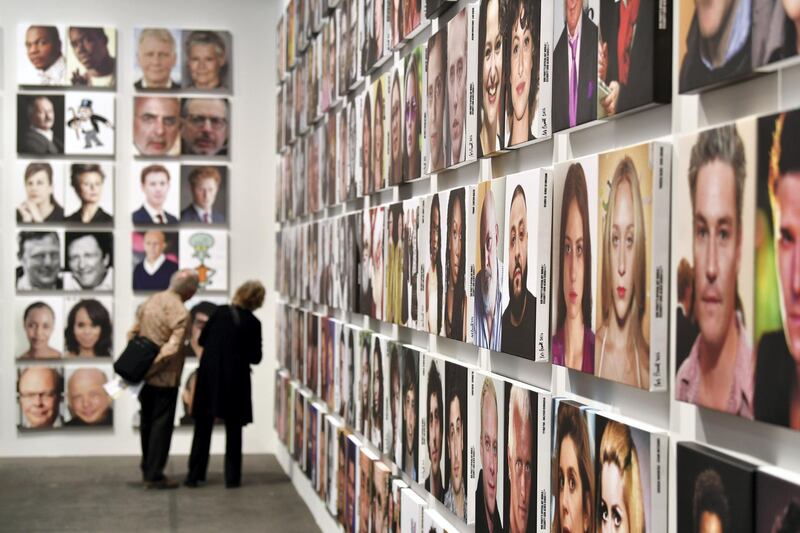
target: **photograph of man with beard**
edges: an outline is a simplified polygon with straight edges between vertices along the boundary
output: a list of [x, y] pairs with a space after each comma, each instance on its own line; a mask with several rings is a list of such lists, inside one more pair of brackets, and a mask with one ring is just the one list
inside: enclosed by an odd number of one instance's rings
[[465, 287], [466, 253], [466, 234], [467, 216], [465, 200], [466, 194], [466, 188], [450, 190], [446, 216], [447, 223], [445, 236], [446, 242], [446, 292], [444, 302], [444, 333], [446, 337], [464, 342], [467, 338], [467, 321], [468, 309], [467, 295]]
[[448, 166], [448, 150], [444, 131], [448, 123], [446, 118], [447, 106], [447, 59], [446, 55], [447, 41], [447, 27], [443, 26], [440, 30], [429, 39], [426, 50], [427, 120], [428, 172], [436, 172]]
[[503, 280], [504, 267], [502, 259], [504, 249], [501, 245], [500, 237], [504, 235], [502, 219], [498, 219], [498, 214], [503, 212], [502, 202], [505, 196], [505, 178], [483, 182], [478, 185], [478, 213], [479, 227], [476, 258], [479, 262], [479, 270], [475, 278], [474, 314], [475, 346], [499, 352], [501, 348], [503, 301], [501, 288]]
[[404, 73], [404, 116], [403, 175], [404, 182], [414, 180], [421, 176], [421, 127], [423, 115], [422, 84], [422, 62], [424, 45], [419, 45], [405, 58]]
[[465, 476], [467, 461], [466, 441], [468, 432], [466, 395], [467, 387], [467, 368], [449, 360], [445, 365], [445, 382], [446, 386], [445, 419], [447, 454], [445, 464], [446, 481], [447, 490], [444, 496], [444, 506], [453, 513], [463, 522], [467, 522], [467, 506], [468, 502]]
[[390, 148], [389, 152], [390, 156], [389, 165], [389, 186], [402, 184], [403, 180], [403, 144], [404, 140], [402, 128], [403, 124], [403, 102], [401, 82], [403, 78], [403, 66], [401, 62], [392, 72], [391, 77], [389, 98], [390, 120], [390, 133], [389, 144]]
[[502, 474], [506, 457], [504, 442], [504, 417], [500, 416], [498, 405], [503, 405], [504, 382], [475, 372], [473, 393], [471, 391], [472, 409], [478, 408], [479, 423], [476, 455], [479, 460], [476, 466], [479, 471], [478, 478], [474, 485], [474, 519], [476, 533], [499, 533], [503, 531], [502, 516], [504, 510], [502, 505], [498, 505], [498, 499], [502, 504], [504, 487], [502, 482], [498, 487], [498, 474]]
[[593, 12], [582, 0], [564, 0], [563, 10], [559, 9], [562, 5], [554, 5], [554, 33], [563, 21], [563, 27], [554, 49], [553, 58], [553, 83], [552, 94], [553, 132], [559, 132], [595, 120], [597, 115], [597, 92], [598, 30], [596, 25], [590, 18]]
[[403, 379], [402, 384], [403, 398], [403, 430], [402, 469], [413, 481], [418, 481], [418, 466], [419, 448], [418, 444], [419, 390], [419, 352], [414, 349], [405, 349], [403, 356]]
[[441, 502], [444, 502], [444, 491], [442, 471], [443, 421], [444, 411], [442, 373], [440, 368], [444, 367], [444, 362], [429, 356], [429, 362], [426, 375], [424, 376], [426, 384], [426, 391], [423, 420], [426, 425], [426, 447], [428, 456], [426, 463], [427, 476], [423, 484], [425, 489], [435, 498]]
[[505, 40], [508, 45], [506, 51], [508, 65], [506, 87], [507, 134], [508, 138], [506, 145], [510, 147], [535, 139], [540, 126], [539, 103], [539, 66], [540, 46], [541, 0], [509, 0], [506, 25], [504, 30]]
[[504, 131], [505, 104], [504, 65], [504, 41], [501, 31], [501, 23], [506, 17], [506, 0], [487, 0], [481, 2], [479, 18], [479, 78], [480, 106], [478, 116], [478, 126], [480, 142], [479, 157], [491, 155], [503, 149]]
[[507, 259], [508, 281], [508, 304], [502, 316], [502, 333], [501, 352], [529, 358], [534, 358], [535, 342], [536, 310], [537, 300], [528, 287], [529, 236], [533, 235], [535, 249], [536, 229], [536, 220], [529, 220], [526, 196], [521, 183], [514, 188], [507, 205], [506, 244], [508, 250]]
[[537, 401], [534, 393], [517, 385], [505, 383], [506, 401], [505, 416], [508, 429], [507, 452], [507, 466], [504, 470], [504, 481], [506, 489], [505, 505], [507, 520], [507, 530], [511, 533], [533, 533], [536, 529], [536, 486], [537, 473], [536, 416]]
[[467, 42], [467, 10], [465, 7], [447, 23], [447, 65], [448, 123], [449, 152], [448, 156], [449, 166], [454, 166], [464, 161], [466, 152], [465, 132], [467, 115], [466, 110], [467, 77], [468, 71]]

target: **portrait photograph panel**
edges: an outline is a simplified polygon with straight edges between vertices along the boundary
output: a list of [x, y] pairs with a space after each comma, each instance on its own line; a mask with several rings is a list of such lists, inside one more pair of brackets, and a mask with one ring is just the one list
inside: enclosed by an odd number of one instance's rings
[[58, 25], [19, 24], [17, 28], [18, 55], [17, 60], [17, 82], [19, 86], [64, 86], [69, 84], [67, 66], [65, 55], [67, 38], [64, 26]]
[[20, 161], [16, 163], [15, 191], [16, 213], [16, 220], [18, 224], [29, 224], [58, 223], [64, 221], [64, 166], [62, 162], [56, 161]]
[[181, 100], [176, 97], [148, 96], [135, 96], [133, 104], [133, 141], [136, 155], [150, 157], [169, 157], [178, 156], [181, 152]]
[[180, 170], [180, 219], [181, 223], [218, 225], [223, 226], [228, 224], [228, 166], [208, 165], [181, 165]]
[[233, 56], [232, 43], [232, 34], [228, 31], [217, 31], [198, 29], [184, 29], [181, 33], [183, 60], [182, 74], [183, 88], [200, 92], [221, 92], [228, 93], [232, 92], [232, 82], [233, 78], [232, 61]]
[[182, 78], [182, 64], [183, 52], [181, 34], [180, 29], [147, 27], [147, 28], [134, 28], [134, 44], [135, 56], [133, 78], [135, 79], [134, 88], [138, 91], [156, 90], [160, 91], [180, 89]]
[[450, 190], [440, 195], [440, 199], [447, 198], [442, 237], [444, 248], [443, 260], [445, 267], [443, 302], [443, 335], [451, 339], [472, 343], [472, 332], [470, 327], [472, 318], [473, 303], [471, 299], [471, 276], [466, 275], [474, 265], [474, 256], [468, 255], [466, 242], [471, 242], [474, 230], [475, 212], [471, 201], [468, 206], [466, 199], [471, 196], [472, 186]]
[[53, 155], [64, 154], [64, 134], [65, 130], [64, 95], [54, 94], [17, 94], [17, 153], [21, 155]]
[[64, 369], [66, 386], [64, 396], [67, 405], [65, 427], [75, 427], [88, 428], [92, 427], [113, 429], [113, 400], [108, 394], [103, 387], [109, 380], [115, 378], [111, 368], [95, 366], [69, 366]]
[[403, 91], [404, 87], [403, 62], [399, 63], [388, 73], [384, 77], [389, 98], [388, 105], [388, 151], [388, 177], [390, 186], [398, 185], [404, 182], [403, 171], [403, 159], [405, 140], [403, 131], [404, 119], [404, 106]]
[[63, 276], [62, 249], [64, 237], [63, 230], [51, 230], [39, 231], [21, 230], [16, 233], [17, 247], [17, 259], [15, 271], [16, 288], [18, 292], [33, 291], [51, 291], [63, 289]]
[[228, 233], [224, 230], [197, 230], [181, 229], [180, 234], [180, 260], [179, 264], [181, 268], [189, 268], [196, 271], [199, 277], [199, 291], [204, 292], [209, 291], [216, 292], [228, 290]]
[[160, 163], [141, 161], [136, 161], [132, 163], [131, 200], [130, 204], [138, 207], [132, 213], [132, 221], [134, 225], [176, 225], [179, 221], [178, 216], [180, 212], [180, 180], [181, 174], [179, 164], [170, 162]]
[[65, 215], [65, 222], [70, 224], [95, 225], [112, 225], [114, 218], [114, 190], [115, 182], [114, 165], [110, 162], [69, 163], [65, 169], [64, 203]]
[[132, 287], [134, 291], [158, 291], [168, 288], [171, 275], [178, 271], [179, 254], [178, 231], [167, 232], [156, 229], [145, 231], [132, 231], [132, 248], [133, 270]]
[[423, 434], [421, 427], [420, 410], [421, 395], [420, 364], [420, 351], [408, 345], [402, 354], [402, 430], [403, 434], [402, 441], [402, 461], [398, 466], [414, 481], [419, 481], [421, 455], [420, 450], [420, 439]]
[[17, 428], [21, 430], [44, 430], [64, 427], [64, 410], [63, 403], [64, 381], [64, 369], [60, 366], [37, 366], [20, 367], [17, 371], [17, 400], [19, 406]]
[[371, 97], [373, 106], [372, 113], [373, 124], [372, 129], [372, 162], [373, 168], [371, 174], [373, 182], [372, 192], [377, 192], [387, 187], [388, 167], [388, 132], [387, 109], [389, 105], [387, 96], [388, 92], [386, 85], [387, 77], [383, 76], [373, 82], [371, 86]]
[[468, 388], [468, 369], [457, 362], [445, 361], [445, 389], [443, 406], [444, 420], [443, 446], [446, 452], [444, 471], [444, 485], [445, 489], [444, 500], [445, 507], [461, 521], [466, 523], [468, 516], [468, 505], [470, 498], [466, 480], [467, 458], [467, 441], [469, 433], [467, 412], [468, 408], [467, 392]]
[[14, 309], [15, 349], [15, 359], [22, 361], [59, 359], [62, 355], [64, 344], [64, 305], [62, 297], [54, 296], [16, 298]]
[[66, 111], [64, 137], [65, 141], [64, 152], [69, 155], [106, 155], [113, 156], [115, 152], [115, 99], [113, 94], [92, 93], [68, 93], [65, 97], [65, 105]]
[[502, 177], [494, 180], [480, 182], [477, 186], [477, 204], [476, 208], [477, 228], [475, 240], [468, 249], [473, 256], [475, 266], [474, 293], [473, 339], [476, 346], [496, 351], [501, 351], [503, 335], [504, 316], [509, 294], [506, 275], [506, 218], [504, 205], [505, 201], [506, 179]]
[[384, 318], [387, 322], [403, 325], [403, 316], [408, 314], [408, 306], [404, 299], [408, 289], [408, 284], [404, 276], [407, 266], [405, 262], [406, 257], [403, 248], [403, 234], [404, 226], [403, 203], [393, 203], [386, 208], [386, 228], [384, 237], [386, 258], [386, 310]]
[[403, 75], [402, 105], [404, 122], [402, 127], [403, 143], [403, 180], [407, 182], [422, 177], [423, 153], [426, 149], [423, 133], [423, 124], [425, 104], [424, 94], [425, 62], [425, 44], [421, 44], [415, 48], [404, 58]]
[[183, 98], [181, 102], [181, 154], [185, 155], [210, 156], [229, 156], [229, 138], [231, 129], [230, 120], [230, 104], [228, 98]]
[[506, 54], [504, 49], [505, 45], [501, 27], [503, 11], [501, 8], [502, 0], [489, 0], [481, 2], [479, 15], [478, 62], [479, 104], [478, 125], [480, 146], [478, 151], [479, 157], [489, 156], [498, 153], [504, 148], [505, 134], [505, 112], [506, 92], [504, 63]]
[[426, 49], [426, 116], [427, 172], [432, 173], [443, 169], [449, 166], [449, 144], [451, 140], [449, 136], [447, 69], [447, 31], [448, 27], [443, 25], [436, 33], [429, 38]]
[[369, 275], [372, 297], [372, 303], [370, 313], [370, 317], [380, 320], [384, 320], [384, 307], [386, 303], [385, 292], [385, 271], [384, 267], [385, 263], [384, 246], [384, 219], [386, 210], [384, 206], [369, 209], [369, 223], [368, 228], [371, 234], [370, 243], [370, 250]]
[[425, 352], [422, 357], [422, 372], [420, 381], [421, 397], [420, 407], [421, 439], [420, 454], [421, 458], [420, 483], [434, 498], [443, 503], [445, 495], [444, 477], [444, 447], [445, 441], [444, 414], [445, 410], [444, 395], [446, 382], [445, 367], [445, 361]]
[[63, 288], [67, 291], [88, 291], [86, 290], [109, 292], [114, 289], [113, 233], [109, 231], [97, 232], [86, 232], [66, 231], [65, 236], [65, 251], [64, 262], [67, 267], [63, 275]]
[[74, 87], [85, 87], [115, 89], [117, 85], [117, 31], [115, 27], [107, 26], [103, 27], [69, 26], [67, 30], [67, 48], [66, 63], [68, 84]]

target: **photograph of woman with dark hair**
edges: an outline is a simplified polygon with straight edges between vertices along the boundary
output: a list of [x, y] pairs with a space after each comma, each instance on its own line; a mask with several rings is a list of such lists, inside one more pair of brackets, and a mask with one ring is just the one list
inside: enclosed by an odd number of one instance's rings
[[554, 500], [552, 533], [590, 533], [595, 530], [594, 515], [594, 467], [589, 439], [589, 432], [585, 416], [578, 405], [562, 402], [558, 406], [555, 448], [552, 469], [552, 496]]
[[417, 47], [406, 59], [405, 71], [404, 120], [405, 118], [404, 131], [405, 139], [403, 155], [403, 174], [404, 182], [420, 178], [421, 166], [420, 142], [422, 113], [421, 106], [420, 75], [419, 71], [422, 54], [422, 47]]
[[444, 327], [445, 337], [466, 342], [467, 324], [467, 298], [465, 288], [465, 273], [466, 253], [465, 249], [466, 227], [465, 188], [450, 190], [447, 210], [446, 285]]
[[[629, 427], [617, 421], [608, 421], [603, 430], [597, 455], [597, 461], [599, 468], [597, 482], [598, 506], [596, 510], [597, 531], [603, 533], [611, 533], [624, 530], [629, 533], [644, 533], [646, 529], [646, 518], [645, 501], [640, 470], [641, 466], [639, 455]], [[602, 422], [598, 419], [598, 425]]]
[[66, 328], [64, 332], [66, 357], [111, 357], [112, 337], [112, 325], [109, 312], [101, 302], [95, 299], [83, 299], [73, 306], [68, 315]]
[[403, 181], [403, 161], [402, 157], [403, 151], [402, 147], [403, 139], [402, 131], [403, 119], [403, 114], [401, 88], [400, 80], [402, 76], [401, 67], [394, 70], [390, 87], [390, 156], [389, 185], [400, 185]]
[[27, 165], [24, 174], [24, 182], [25, 198], [17, 208], [17, 223], [30, 223], [59, 222], [63, 220], [64, 214], [62, 206], [55, 200], [53, 182], [53, 167], [48, 163], [41, 163], [35, 162]]
[[104, 224], [113, 222], [113, 217], [101, 208], [103, 197], [103, 190], [106, 179], [106, 175], [99, 164], [71, 164], [70, 169], [70, 183], [81, 204], [80, 208], [65, 218], [66, 222], [78, 222], [86, 224]]
[[[61, 352], [51, 345], [51, 338], [60, 320], [53, 307], [50, 303], [39, 300], [31, 303], [25, 308], [22, 317], [24, 337], [28, 344], [27, 349], [19, 355], [16, 359], [23, 360], [57, 359], [62, 356]], [[62, 309], [59, 308], [59, 316]]]
[[539, 57], [541, 0], [511, 0], [507, 12], [507, 24], [505, 31], [507, 71], [506, 88], [507, 134], [508, 138], [507, 147], [526, 142], [535, 138], [538, 124], [539, 68]]
[[405, 349], [403, 356], [403, 376], [402, 385], [403, 397], [402, 401], [403, 409], [403, 454], [402, 469], [412, 480], [417, 481], [419, 448], [418, 443], [418, 435], [419, 375], [419, 352], [413, 349]]
[[556, 332], [552, 339], [552, 363], [589, 373], [594, 373], [594, 352], [595, 338], [592, 328], [592, 254], [588, 191], [585, 174], [581, 164], [575, 163], [568, 167], [561, 204], [560, 235], [558, 250], [560, 261], [559, 282], [556, 288], [558, 305], [557, 311]]
[[384, 125], [385, 115], [383, 83], [382, 77], [373, 85], [374, 95], [374, 99], [373, 128], [372, 135], [374, 143], [374, 147], [372, 155], [374, 168], [372, 177], [374, 181], [373, 191], [376, 192], [385, 188], [384, 149]]
[[358, 148], [357, 139], [357, 109], [354, 102], [350, 102], [347, 107], [347, 157], [347, 172], [349, 173], [348, 184], [348, 200], [352, 200], [358, 196], [357, 170], [357, 152]]
[[370, 353], [372, 335], [370, 332], [362, 331], [360, 340], [361, 344], [359, 365], [360, 367], [358, 388], [359, 392], [359, 398], [357, 420], [357, 430], [366, 438], [371, 437], [370, 394], [371, 376]]
[[371, 405], [372, 432], [370, 437], [371, 441], [379, 450], [383, 450], [383, 429], [384, 411], [383, 407], [384, 399], [384, 379], [383, 356], [384, 349], [381, 347], [382, 341], [376, 334], [373, 338], [372, 368]]
[[425, 281], [425, 287], [426, 323], [424, 329], [430, 333], [440, 335], [442, 328], [442, 293], [443, 285], [442, 281], [441, 238], [441, 215], [439, 195], [434, 193], [431, 198], [428, 218], [429, 222], [429, 263]]
[[362, 189], [364, 195], [374, 192], [372, 177], [372, 165], [373, 165], [371, 153], [372, 147], [372, 122], [371, 101], [369, 91], [364, 91], [363, 102], [362, 124], [361, 155]]
[[626, 155], [617, 165], [611, 184], [602, 236], [602, 260], [600, 267], [599, 295], [601, 307], [601, 325], [597, 331], [599, 349], [596, 354], [596, 375], [645, 389], [649, 389], [649, 345], [642, 329], [646, 308], [646, 227], [638, 173], [631, 158]]
[[504, 114], [503, 106], [504, 98], [504, 44], [501, 29], [501, 22], [505, 17], [505, 0], [487, 0], [481, 2], [479, 20], [479, 79], [481, 99], [478, 118], [480, 139], [479, 156], [489, 155], [503, 148], [504, 130], [503, 118]]

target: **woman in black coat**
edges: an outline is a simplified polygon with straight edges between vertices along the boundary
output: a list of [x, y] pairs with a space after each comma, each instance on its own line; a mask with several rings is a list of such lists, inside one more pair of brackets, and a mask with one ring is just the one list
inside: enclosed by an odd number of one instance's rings
[[263, 304], [265, 293], [263, 285], [257, 281], [248, 281], [237, 289], [231, 304], [218, 307], [203, 328], [198, 343], [204, 348], [197, 373], [197, 380], [192, 410], [195, 426], [188, 473], [184, 485], [196, 488], [199, 481], [205, 481], [209, 457], [211, 435], [215, 418], [223, 419], [226, 429], [225, 479], [226, 487], [238, 487], [241, 480], [242, 444], [242, 427], [252, 421], [250, 365], [259, 363], [262, 357], [261, 323], [252, 313]]

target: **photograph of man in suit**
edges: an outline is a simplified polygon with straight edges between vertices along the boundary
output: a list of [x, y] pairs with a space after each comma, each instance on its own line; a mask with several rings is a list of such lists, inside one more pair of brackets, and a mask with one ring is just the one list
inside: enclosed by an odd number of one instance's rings
[[24, 110], [26, 115], [17, 117], [19, 121], [18, 134], [18, 153], [42, 155], [51, 154], [64, 154], [63, 133], [62, 128], [56, 127], [57, 117], [57, 111], [63, 115], [63, 96], [57, 95], [18, 95], [18, 112]]
[[165, 208], [170, 186], [170, 175], [168, 169], [162, 165], [154, 164], [146, 167], [142, 170], [140, 178], [141, 188], [144, 195], [144, 204], [132, 214], [133, 224], [177, 224], [178, 220], [175, 216], [167, 212]]
[[222, 184], [222, 177], [219, 168], [212, 166], [200, 166], [192, 169], [188, 177], [192, 201], [181, 212], [180, 218], [181, 222], [188, 222], [210, 224], [224, 224], [226, 221], [224, 212], [213, 208]]
[[554, 50], [553, 69], [553, 113], [554, 131], [561, 131], [594, 120], [597, 113], [597, 86], [598, 32], [597, 27], [589, 17], [588, 11], [584, 9], [583, 0], [564, 0], [564, 14], [565, 24]]
[[137, 63], [143, 76], [134, 83], [137, 90], [158, 89], [178, 89], [181, 85], [170, 77], [177, 60], [176, 45], [174, 37], [169, 30], [162, 28], [147, 28], [140, 31], [137, 52]]
[[[135, 265], [133, 275], [133, 290], [164, 290], [168, 287], [171, 276], [178, 271], [178, 264], [166, 257], [165, 252], [167, 245], [167, 238], [164, 232], [159, 230], [148, 230], [143, 236], [144, 257], [141, 262]], [[171, 237], [177, 235], [173, 233]]]

